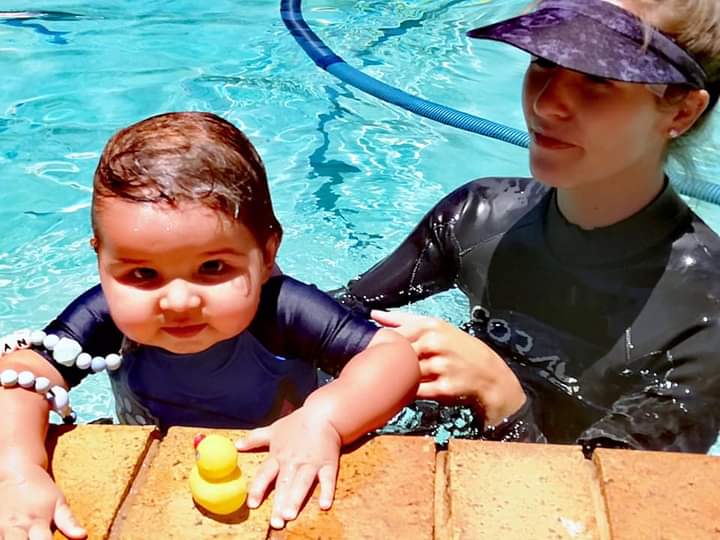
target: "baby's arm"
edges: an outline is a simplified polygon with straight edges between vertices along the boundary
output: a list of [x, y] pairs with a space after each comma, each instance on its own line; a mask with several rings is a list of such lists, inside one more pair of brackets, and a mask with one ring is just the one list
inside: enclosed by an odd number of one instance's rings
[[[45, 437], [48, 425], [49, 404], [44, 397], [35, 392], [16, 387], [0, 389], [0, 409], [3, 413], [3, 420], [0, 424], [0, 501], [0, 538], [51, 538], [50, 526], [52, 522], [69, 538], [85, 538], [85, 530], [76, 522], [62, 494], [46, 471], [48, 461], [45, 446]], [[62, 376], [50, 363], [37, 353], [29, 350], [22, 350], [3, 356], [0, 360], [0, 371], [12, 369], [18, 372], [26, 370], [49, 379], [55, 385], [66, 386]]]
[[372, 430], [381, 426], [393, 416], [416, 395], [420, 377], [419, 366], [416, 354], [408, 341], [392, 330], [380, 328], [365, 350], [352, 358], [336, 380], [318, 389], [310, 395], [303, 406], [314, 411], [318, 418], [322, 418], [332, 425], [340, 437], [343, 445], [350, 443]]
[[[47, 463], [45, 440], [48, 423], [49, 404], [40, 394], [14, 386], [14, 389], [0, 388], [0, 410], [4, 414], [0, 425], [0, 502], [0, 538], [50, 538], [50, 525], [52, 521], [69, 538], [83, 538], [86, 532], [75, 521], [63, 496], [46, 471]], [[73, 302], [44, 330], [48, 333], [76, 340], [86, 352], [94, 356], [102, 356], [118, 351], [122, 337], [112, 320], [100, 287], [96, 286], [85, 292]], [[47, 351], [20, 350], [0, 357], [0, 370], [31, 371], [36, 377], [45, 376], [53, 384], [67, 388], [80, 382], [87, 371], [55, 363]]]
[[374, 336], [365, 350], [353, 357], [335, 380], [311, 393], [301, 408], [267, 427], [253, 430], [247, 438], [237, 442], [238, 450], [249, 450], [264, 446], [270, 446], [270, 457], [265, 461], [253, 480], [248, 499], [248, 505], [253, 508], [259, 505], [272, 481], [276, 480], [271, 525], [276, 528], [284, 527], [286, 521], [295, 519], [302, 504], [317, 478], [320, 485], [320, 507], [326, 510], [332, 505], [341, 447], [382, 425], [415, 396], [420, 378], [417, 357], [409, 342], [391, 330], [381, 328]]

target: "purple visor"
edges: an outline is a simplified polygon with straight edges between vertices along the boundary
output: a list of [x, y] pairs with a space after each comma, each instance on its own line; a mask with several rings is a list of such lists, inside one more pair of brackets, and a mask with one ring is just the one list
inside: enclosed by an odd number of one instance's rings
[[533, 12], [469, 31], [468, 37], [494, 40], [510, 44], [531, 54], [550, 61], [562, 67], [599, 77], [634, 83], [657, 84], [681, 84], [701, 89], [706, 87], [707, 76], [701, 66], [681, 47], [665, 34], [645, 24], [634, 14], [604, 0], [544, 0]]

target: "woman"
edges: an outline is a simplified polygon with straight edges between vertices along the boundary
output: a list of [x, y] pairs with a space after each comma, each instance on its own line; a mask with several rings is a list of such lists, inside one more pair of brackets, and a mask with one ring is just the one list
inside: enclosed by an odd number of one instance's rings
[[[395, 251], [336, 295], [346, 303], [371, 310], [375, 321], [396, 328], [412, 341], [422, 361], [419, 397], [468, 403], [483, 420], [483, 438], [583, 444], [587, 452], [598, 446], [706, 452], [717, 436], [720, 416], [720, 240], [686, 205], [670, 185], [663, 169], [669, 152], [679, 140], [699, 128], [717, 102], [720, 85], [720, 7], [715, 0], [624, 0], [545, 0], [531, 13], [469, 32], [469, 37], [506, 42], [533, 55], [524, 79], [523, 108], [529, 132], [532, 179], [488, 178], [470, 182], [439, 202]], [[457, 285], [470, 299], [472, 321], [464, 332], [439, 319], [378, 310], [405, 305]]]

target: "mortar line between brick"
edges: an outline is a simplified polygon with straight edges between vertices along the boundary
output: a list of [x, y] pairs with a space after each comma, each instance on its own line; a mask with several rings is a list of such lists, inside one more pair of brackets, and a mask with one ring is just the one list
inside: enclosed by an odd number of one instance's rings
[[595, 512], [597, 528], [600, 540], [612, 540], [612, 536], [609, 521], [608, 510], [602, 480], [601, 465], [594, 455], [591, 460], [586, 460], [587, 466], [591, 469], [590, 473], [591, 483], [591, 490], [593, 502], [595, 508]]
[[435, 460], [433, 515], [433, 536], [434, 540], [450, 540], [451, 536], [449, 532], [451, 516], [451, 505], [449, 467], [449, 452], [445, 450], [436, 451]]
[[130, 507], [135, 498], [134, 494], [144, 483], [151, 464], [158, 452], [161, 436], [157, 430], [153, 430], [147, 439], [145, 447], [140, 459], [136, 462], [131, 481], [128, 483], [122, 496], [121, 502], [112, 518], [111, 523], [106, 539], [109, 540], [121, 540], [121, 530], [128, 513]]
[[266, 530], [266, 533], [265, 540], [272, 540], [273, 534], [273, 529], [268, 522]]

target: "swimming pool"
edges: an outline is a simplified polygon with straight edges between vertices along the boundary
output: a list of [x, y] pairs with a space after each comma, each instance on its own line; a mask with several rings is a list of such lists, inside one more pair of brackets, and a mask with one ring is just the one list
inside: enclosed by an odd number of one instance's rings
[[[286, 231], [279, 259], [284, 271], [328, 289], [342, 284], [393, 248], [432, 204], [457, 185], [477, 176], [527, 174], [525, 150], [427, 121], [356, 91], [313, 66], [279, 20], [278, 0], [230, 1], [94, 0], [90, 2], [47, 0], [41, 8], [55, 13], [37, 19], [0, 19], [0, 69], [5, 76], [0, 102], [0, 157], [4, 186], [0, 196], [0, 332], [44, 324], [77, 294], [96, 282], [94, 256], [89, 247], [89, 199], [92, 173], [103, 144], [115, 130], [144, 117], [169, 110], [209, 110], [225, 116], [246, 131], [261, 152], [268, 169], [276, 209]], [[524, 128], [519, 103], [520, 79], [527, 57], [504, 46], [469, 41], [463, 34], [468, 27], [522, 10], [527, 0], [495, 2], [460, 1], [305, 0], [303, 14], [316, 32], [352, 65], [385, 82], [434, 101], [519, 128]], [[96, 376], [74, 391], [73, 401], [83, 421], [112, 414], [112, 404], [106, 379]], [[423, 302], [417, 309], [460, 320], [467, 314], [464, 298], [453, 292]], [[708, 163], [720, 163], [717, 149], [709, 137], [696, 167], [707, 180], [717, 175]], [[720, 209], [704, 205], [697, 210], [720, 231]], [[2, 10], [25, 10], [35, 7], [19, 0], [4, 0]]]

